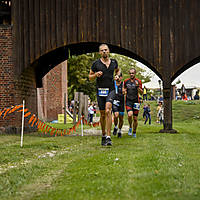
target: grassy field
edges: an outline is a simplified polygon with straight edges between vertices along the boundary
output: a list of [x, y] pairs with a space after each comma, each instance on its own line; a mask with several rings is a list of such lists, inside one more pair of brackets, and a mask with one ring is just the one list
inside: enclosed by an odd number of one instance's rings
[[20, 136], [12, 135], [0, 135], [0, 200], [36, 199], [41, 200], [50, 199], [54, 200], [75, 199], [121, 199], [152, 200], [156, 199], [171, 200], [175, 199], [186, 200], [200, 199], [200, 119], [199, 121], [200, 102], [185, 102], [179, 101], [173, 103], [173, 128], [178, 130], [178, 134], [172, 134], [158, 133], [162, 126], [155, 123], [156, 110], [156, 102], [151, 103], [153, 123], [151, 126], [143, 124], [141, 111], [137, 138], [132, 138], [125, 133], [121, 139], [112, 136], [113, 144], [112, 148], [100, 146], [100, 136], [84, 136], [48, 137], [40, 136], [36, 133], [25, 135], [24, 140], [24, 147], [20, 149]]

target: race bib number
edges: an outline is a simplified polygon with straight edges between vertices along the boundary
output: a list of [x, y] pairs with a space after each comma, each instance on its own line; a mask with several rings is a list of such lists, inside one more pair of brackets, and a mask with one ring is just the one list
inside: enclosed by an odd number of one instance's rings
[[109, 88], [98, 88], [98, 96], [100, 96], [104, 97], [108, 96], [109, 92]]
[[120, 106], [120, 101], [116, 100], [114, 100], [113, 103], [113, 105]]
[[140, 110], [140, 104], [138, 103], [134, 103], [133, 108], [136, 110]]

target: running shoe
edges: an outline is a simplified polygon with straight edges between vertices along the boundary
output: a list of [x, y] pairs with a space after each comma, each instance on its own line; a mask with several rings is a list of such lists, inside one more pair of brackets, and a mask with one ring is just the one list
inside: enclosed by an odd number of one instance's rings
[[107, 138], [106, 139], [106, 145], [108, 146], [112, 146], [112, 142], [110, 137], [109, 137]]
[[136, 133], [133, 133], [133, 137], [136, 138]]
[[131, 136], [132, 136], [132, 128], [129, 128], [128, 135]]
[[122, 136], [121, 132], [118, 132], [118, 138], [121, 138]]
[[106, 137], [104, 135], [102, 138], [101, 144], [102, 146], [106, 146]]
[[118, 128], [114, 128], [113, 133], [113, 135], [116, 135], [117, 133]]

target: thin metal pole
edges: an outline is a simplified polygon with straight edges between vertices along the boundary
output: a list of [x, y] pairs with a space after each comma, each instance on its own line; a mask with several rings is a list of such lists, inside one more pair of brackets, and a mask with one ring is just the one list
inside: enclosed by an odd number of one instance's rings
[[83, 136], [83, 125], [82, 116], [81, 119], [81, 132], [82, 134], [81, 135]]
[[22, 121], [21, 134], [21, 148], [23, 145], [23, 140], [24, 126], [24, 110], [25, 104], [25, 100], [23, 100], [23, 108], [22, 117]]

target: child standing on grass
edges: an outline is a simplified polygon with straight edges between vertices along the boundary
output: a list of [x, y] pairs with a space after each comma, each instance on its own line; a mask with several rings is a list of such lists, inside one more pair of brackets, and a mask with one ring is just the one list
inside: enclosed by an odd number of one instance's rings
[[157, 121], [156, 122], [160, 124], [163, 123], [164, 119], [164, 109], [162, 105], [162, 102], [159, 102], [159, 104], [157, 108]]
[[91, 126], [93, 124], [93, 122], [94, 108], [92, 103], [91, 102], [88, 109], [89, 117], [89, 122]]
[[156, 123], [159, 123], [159, 116], [160, 110], [162, 106], [162, 102], [159, 102], [156, 110], [157, 112], [157, 118]]
[[144, 110], [143, 117], [145, 117], [145, 121], [144, 124], [146, 124], [149, 119], [149, 126], [151, 123], [151, 115], [150, 104], [146, 105], [148, 106], [144, 106]]

